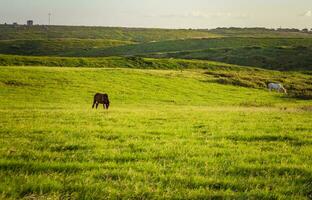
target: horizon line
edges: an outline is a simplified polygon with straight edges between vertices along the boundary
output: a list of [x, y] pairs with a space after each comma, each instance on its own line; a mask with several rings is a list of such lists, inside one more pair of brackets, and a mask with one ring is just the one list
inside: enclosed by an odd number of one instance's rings
[[[311, 28], [306, 28], [284, 27], [281, 26], [277, 27], [254, 26], [221, 26], [209, 28], [208, 27], [204, 28], [196, 27], [198, 28], [192, 27], [188, 27], [190, 28], [184, 27], [180, 27], [182, 28], [176, 27], [156, 27], [136, 26], [124, 26], [104, 25], [82, 25], [84, 24], [79, 25], [71, 24], [72, 25], [64, 24], [35, 24], [31, 26], [49, 26], [78, 27], [88, 27], [107, 28], [120, 28], [139, 29], [157, 29], [176, 30], [205, 30], [224, 29], [229, 29], [233, 28], [242, 29], [264, 29], [273, 30], [286, 29], [303, 30], [305, 29], [312, 30], [312, 26]], [[8, 23], [4, 22], [6, 23], [0, 23], [0, 25], [23, 26], [28, 26], [26, 23], [20, 24], [19, 23], [15, 24], [13, 24], [17, 22]]]

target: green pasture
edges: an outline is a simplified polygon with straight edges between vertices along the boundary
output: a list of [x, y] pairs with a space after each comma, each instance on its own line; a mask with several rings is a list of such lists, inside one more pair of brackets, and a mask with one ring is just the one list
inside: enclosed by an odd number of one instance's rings
[[167, 40], [175, 40], [187, 38], [208, 38], [221, 37], [217, 34], [211, 33], [205, 30], [172, 29], [143, 28], [108, 27], [80, 26], [55, 26], [37, 25], [29, 27], [21, 25], [17, 26], [9, 25], [0, 25], [0, 40], [24, 40], [28, 39], [33, 40], [58, 39], [92, 39], [115, 40], [125, 41], [140, 42], [158, 41]]
[[48, 56], [71, 57], [100, 57], [121, 56], [125, 57], [134, 56], [160, 58], [167, 58], [190, 59], [216, 61], [239, 65], [260, 67], [268, 69], [290, 71], [307, 70], [311, 70], [312, 38], [270, 38], [226, 37], [224, 38], [184, 39], [148, 42], [137, 42], [122, 40], [100, 39], [73, 39], [75, 38], [46, 39], [0, 40], [0, 54], [20, 55], [29, 56]]
[[[298, 87], [303, 83], [307, 85], [311, 78], [311, 74], [295, 73], [287, 73], [218, 64], [211, 68], [176, 70], [133, 69], [121, 68], [14, 67], [0, 67], [0, 198], [7, 199], [183, 199], [312, 199], [312, 193], [312, 102], [273, 92], [269, 92], [264, 88], [221, 83], [219, 79], [233, 80], [233, 76], [224, 77], [224, 74], [234, 74], [251, 83], [257, 85], [257, 81], [247, 80], [248, 76], [260, 77], [275, 80], [288, 80], [287, 87], [292, 83]], [[101, 107], [97, 110], [91, 110], [93, 95], [97, 92], [105, 92], [109, 94], [112, 107], [107, 111]]]

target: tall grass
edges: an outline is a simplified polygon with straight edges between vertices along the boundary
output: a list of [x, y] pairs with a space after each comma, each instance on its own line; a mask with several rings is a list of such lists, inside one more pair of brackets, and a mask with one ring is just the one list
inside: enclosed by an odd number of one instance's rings
[[[270, 93], [265, 90], [218, 84], [208, 81], [214, 79], [211, 75], [195, 70], [178, 71], [165, 70], [110, 69], [39, 67], [1, 67], [0, 76], [0, 177], [0, 197], [6, 199], [34, 198], [89, 199], [115, 198], [134, 199], [205, 199], [209, 198], [302, 199], [311, 199], [311, 148], [312, 143], [310, 135], [312, 130], [311, 113], [307, 108], [312, 105], [311, 101], [306, 101], [284, 98], [282, 94]], [[92, 99], [95, 92], [105, 92], [109, 94], [112, 105], [109, 111], [91, 109]], [[258, 105], [250, 106], [255, 101]]]
[[192, 30], [182, 29], [178, 30], [170, 29], [159, 29], [137, 28], [108, 27], [97, 27], [75, 26], [34, 26], [30, 27], [24, 26], [0, 25], [0, 40], [14, 40], [19, 39], [23, 40], [28, 39], [34, 40], [67, 38], [84, 39], [93, 39], [116, 40], [138, 42], [160, 41], [165, 40], [174, 40], [188, 38], [203, 38], [220, 37], [216, 34], [201, 30]]
[[43, 55], [47, 56], [51, 55], [58, 56], [73, 56], [78, 55], [83, 56], [87, 52], [96, 49], [100, 48], [102, 49], [110, 47], [123, 45], [132, 44], [132, 42], [126, 41], [110, 40], [96, 39], [74, 39], [70, 38], [68, 39], [60, 38], [62, 39], [57, 39], [25, 40], [0, 40], [0, 53], [6, 54], [19, 55]]

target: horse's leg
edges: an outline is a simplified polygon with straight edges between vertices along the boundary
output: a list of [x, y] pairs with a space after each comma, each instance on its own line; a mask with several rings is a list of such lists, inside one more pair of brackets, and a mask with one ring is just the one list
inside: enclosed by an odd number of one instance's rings
[[92, 110], [93, 109], [96, 103], [95, 99], [92, 106]]
[[98, 107], [99, 103], [97, 101], [96, 106], [96, 110]]
[[107, 104], [103, 103], [103, 108], [106, 109], [106, 105]]

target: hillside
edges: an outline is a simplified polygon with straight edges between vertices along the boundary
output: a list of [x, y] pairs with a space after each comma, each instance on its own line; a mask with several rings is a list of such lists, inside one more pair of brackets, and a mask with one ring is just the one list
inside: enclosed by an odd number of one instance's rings
[[291, 28], [286, 28], [282, 29], [280, 28], [276, 30], [277, 29], [257, 28], [238, 28], [233, 27], [229, 28], [217, 28], [210, 31], [212, 33], [218, 34], [223, 36], [226, 37], [259, 37], [264, 38], [262, 37], [273, 38], [295, 38], [312, 37], [312, 32], [305, 32], [297, 29]]
[[[256, 47], [260, 48], [263, 47], [312, 47], [312, 39], [306, 38], [247, 38], [219, 38], [215, 39], [194, 39], [180, 40], [168, 41], [134, 44], [117, 47], [108, 48], [103, 50], [104, 51], [96, 50], [99, 56], [125, 55], [142, 55], [152, 53], [165, 53], [185, 51], [192, 51], [209, 49], [224, 48], [231, 48]], [[93, 51], [89, 54], [92, 55]]]
[[91, 50], [98, 49], [102, 49], [124, 45], [132, 44], [132, 42], [126, 41], [113, 40], [91, 39], [42, 39], [40, 40], [0, 40], [0, 53], [6, 54], [19, 55], [43, 55], [47, 56], [51, 55], [56, 56], [80, 56]]
[[270, 69], [283, 70], [312, 70], [312, 59], [310, 55], [312, 55], [312, 39], [306, 38], [219, 38], [215, 39], [193, 39], [173, 41], [168, 41], [127, 45], [103, 49], [91, 50], [84, 55], [95, 56], [137, 56], [163, 58], [177, 58], [190, 59], [211, 60], [241, 65], [247, 65]]
[[46, 57], [14, 56], [0, 55], [0, 66], [49, 66], [53, 67], [57, 66], [70, 67], [97, 68], [124, 68], [147, 69], [183, 70], [209, 70], [206, 74], [214, 77], [214, 82], [223, 84], [234, 85], [250, 88], [266, 88], [268, 83], [273, 82], [279, 82], [284, 84], [289, 91], [289, 97], [304, 99], [312, 99], [312, 83], [310, 77], [311, 73], [307, 72], [302, 73], [296, 72], [282, 72], [267, 70], [251, 67], [234, 65], [209, 61], [174, 59], [159, 59], [149, 58], [127, 57], [116, 57], [94, 58]]
[[19, 39], [23, 40], [28, 39], [34, 40], [67, 38], [86, 39], [98, 39], [117, 40], [137, 42], [147, 42], [156, 41], [173, 40], [193, 38], [205, 38], [228, 37], [257, 37], [264, 38], [262, 37], [270, 38], [274, 37], [281, 38], [311, 38], [312, 34], [297, 31], [282, 30], [278, 31], [269, 29], [259, 28], [221, 28], [208, 30], [206, 29], [166, 29], [144, 28], [133, 28], [111, 27], [74, 26], [56, 26], [38, 25], [30, 27], [22, 25], [15, 26], [11, 25], [0, 25], [0, 40], [15, 40]]
[[90, 57], [126, 56], [135, 56], [161, 58], [175, 58], [205, 60], [211, 60], [233, 64], [259, 67], [269, 69], [290, 71], [305, 70], [312, 70], [311, 60], [312, 48], [312, 34], [303, 32], [295, 29], [287, 29], [275, 30], [260, 28], [221, 28], [210, 30], [174, 29], [123, 28], [113, 27], [46, 26], [26, 26], [0, 25], [0, 54], [36, 56]]
[[260, 38], [236, 37], [234, 38], [187, 39], [155, 42], [135, 43], [127, 41], [100, 39], [70, 39], [14, 40], [0, 40], [0, 54], [36, 56], [89, 57], [127, 56], [153, 57], [156, 58], [175, 58], [205, 60], [210, 60], [240, 65], [245, 65], [277, 70], [290, 70], [294, 71], [301, 70], [312, 70], [312, 56], [312, 39], [308, 38]]
[[115, 40], [138, 42], [158, 41], [167, 40], [175, 40], [189, 38], [203, 38], [220, 37], [216, 34], [201, 30], [173, 29], [159, 29], [137, 28], [129, 28], [107, 27], [98, 27], [76, 26], [44, 26], [38, 25], [30, 27], [26, 26], [0, 25], [0, 40], [25, 40], [27, 39], [32, 40], [73, 38], [78, 39], [92, 39]]

